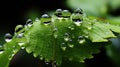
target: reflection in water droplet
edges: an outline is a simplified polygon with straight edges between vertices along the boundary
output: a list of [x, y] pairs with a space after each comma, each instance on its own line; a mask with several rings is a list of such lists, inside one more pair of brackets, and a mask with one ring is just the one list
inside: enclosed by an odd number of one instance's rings
[[68, 10], [63, 10], [62, 13], [63, 18], [70, 18], [71, 14]]
[[45, 59], [45, 64], [48, 65], [49, 65], [50, 62], [46, 60]]
[[12, 39], [12, 35], [10, 33], [6, 33], [4, 37], [6, 42], [10, 42]]
[[18, 44], [19, 46], [23, 46], [25, 44], [23, 42], [19, 42]]
[[23, 29], [24, 28], [23, 25], [17, 25], [15, 28], [15, 33], [16, 33]]
[[67, 48], [65, 43], [61, 43], [61, 48], [64, 52], [66, 49]]
[[74, 47], [73, 40], [71, 39], [69, 39], [68, 44], [69, 47], [72, 48]]
[[79, 36], [78, 39], [79, 44], [83, 44], [85, 41], [84, 37], [83, 36]]
[[49, 25], [51, 22], [51, 17], [47, 14], [43, 14], [41, 17], [40, 21], [45, 25]]
[[4, 51], [4, 49], [2, 45], [0, 45], [0, 53], [1, 55]]
[[31, 19], [29, 19], [26, 21], [26, 25], [29, 27], [31, 27], [33, 23]]

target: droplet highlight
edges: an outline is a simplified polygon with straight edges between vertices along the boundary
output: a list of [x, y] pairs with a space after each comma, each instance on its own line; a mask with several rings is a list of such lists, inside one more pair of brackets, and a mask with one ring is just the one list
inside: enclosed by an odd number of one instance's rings
[[6, 33], [4, 37], [6, 42], [8, 42], [12, 41], [12, 35], [10, 33]]

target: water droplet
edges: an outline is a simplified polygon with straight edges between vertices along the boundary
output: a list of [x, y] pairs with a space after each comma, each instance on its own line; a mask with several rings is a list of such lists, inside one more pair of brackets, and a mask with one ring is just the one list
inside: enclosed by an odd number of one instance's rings
[[40, 21], [45, 25], [49, 25], [51, 22], [51, 17], [47, 14], [43, 14], [41, 17]]
[[73, 27], [75, 26], [69, 26], [68, 28], [72, 30], [76, 29]]
[[29, 27], [31, 27], [33, 23], [31, 19], [29, 19], [26, 21], [26, 25]]
[[[17, 38], [23, 38], [24, 37], [24, 33], [21, 33], [17, 35]], [[22, 46], [25, 44], [23, 43], [25, 42], [18, 42], [18, 45], [21, 46], [22, 49], [26, 48]]]
[[70, 34], [66, 33], [64, 35], [64, 40], [67, 41], [69, 40], [69, 35]]
[[83, 16], [79, 14], [72, 14], [72, 20], [76, 26], [80, 26], [83, 20]]
[[12, 35], [10, 33], [6, 33], [4, 37], [6, 42], [10, 42], [12, 39]]
[[79, 36], [78, 39], [79, 44], [81, 44], [85, 43], [85, 38], [83, 36]]
[[23, 29], [24, 28], [23, 25], [17, 25], [15, 28], [15, 33], [16, 33]]
[[83, 10], [80, 8], [78, 8], [74, 10], [74, 14], [75, 13], [83, 14]]
[[57, 38], [58, 35], [57, 34], [58, 29], [56, 28], [54, 28], [54, 38]]
[[73, 40], [71, 39], [69, 39], [68, 44], [69, 47], [72, 48], [74, 47]]
[[67, 48], [65, 43], [61, 43], [61, 48], [64, 52], [66, 49]]
[[70, 18], [71, 14], [68, 10], [63, 10], [62, 13], [63, 18]]
[[56, 15], [59, 19], [60, 18], [62, 17], [62, 9], [57, 9], [55, 12], [55, 17]]

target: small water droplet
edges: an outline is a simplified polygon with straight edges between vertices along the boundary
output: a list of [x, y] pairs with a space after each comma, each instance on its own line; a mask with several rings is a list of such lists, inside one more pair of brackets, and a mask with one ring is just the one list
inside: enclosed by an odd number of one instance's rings
[[58, 28], [54, 28], [53, 33], [54, 31], [54, 38], [57, 38], [58, 35], [57, 34]]
[[29, 27], [31, 27], [33, 23], [31, 19], [29, 19], [26, 21], [26, 25]]
[[69, 47], [72, 48], [74, 47], [73, 40], [71, 39], [69, 39], [68, 44]]
[[71, 14], [68, 10], [63, 10], [62, 13], [63, 18], [70, 18]]
[[67, 41], [69, 40], [69, 35], [70, 34], [66, 33], [64, 35], [64, 40]]
[[6, 33], [4, 37], [6, 42], [10, 42], [12, 39], [12, 35], [10, 33]]
[[62, 9], [57, 9], [55, 12], [55, 17], [56, 15], [59, 19], [60, 18], [62, 17]]
[[51, 22], [51, 17], [47, 14], [43, 14], [41, 17], [40, 21], [45, 25], [49, 25]]
[[61, 43], [61, 48], [64, 52], [66, 49], [67, 48], [65, 43]]
[[15, 33], [16, 33], [23, 29], [24, 28], [23, 25], [17, 25], [15, 28]]
[[83, 14], [83, 10], [80, 8], [78, 8], [74, 10], [74, 14], [75, 13]]
[[78, 39], [79, 44], [83, 44], [85, 42], [85, 38], [83, 36], [79, 36]]

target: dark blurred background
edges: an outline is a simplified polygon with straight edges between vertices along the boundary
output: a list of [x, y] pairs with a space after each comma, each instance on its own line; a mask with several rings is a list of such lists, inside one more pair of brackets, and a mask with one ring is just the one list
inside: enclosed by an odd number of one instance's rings
[[[73, 8], [71, 8], [71, 7], [67, 5], [67, 1], [70, 1], [68, 0], [22, 0], [24, 1], [20, 0], [2, 0], [4, 1], [0, 1], [0, 36], [2, 41], [4, 40], [3, 37], [4, 34], [8, 32], [10, 32], [12, 34], [14, 33], [14, 29], [16, 25], [21, 24], [25, 24], [25, 23], [28, 18], [35, 19], [36, 17], [40, 18], [43, 13], [47, 13], [51, 11], [54, 11], [59, 8], [71, 10], [73, 10]], [[109, 67], [114, 67], [116, 66], [114, 62], [109, 58], [108, 57], [106, 54], [106, 50], [104, 47], [99, 54], [95, 54], [93, 59], [87, 59], [85, 64], [74, 62], [73, 63], [69, 61], [63, 61], [62, 67], [67, 67], [65, 66], [69, 65], [69, 67], [74, 67], [72, 66], [77, 67], [100, 67], [104, 66]], [[45, 65], [45, 63], [44, 62], [39, 60], [39, 58], [35, 58], [30, 54], [28, 54], [24, 51], [26, 50], [20, 50], [22, 51], [18, 52], [12, 60], [10, 64], [10, 67], [51, 67], [51, 65]], [[120, 8], [118, 8], [114, 10], [109, 9], [108, 13], [113, 16], [119, 16], [120, 14]], [[95, 16], [94, 13], [93, 16]], [[99, 17], [101, 17], [100, 15]]]

